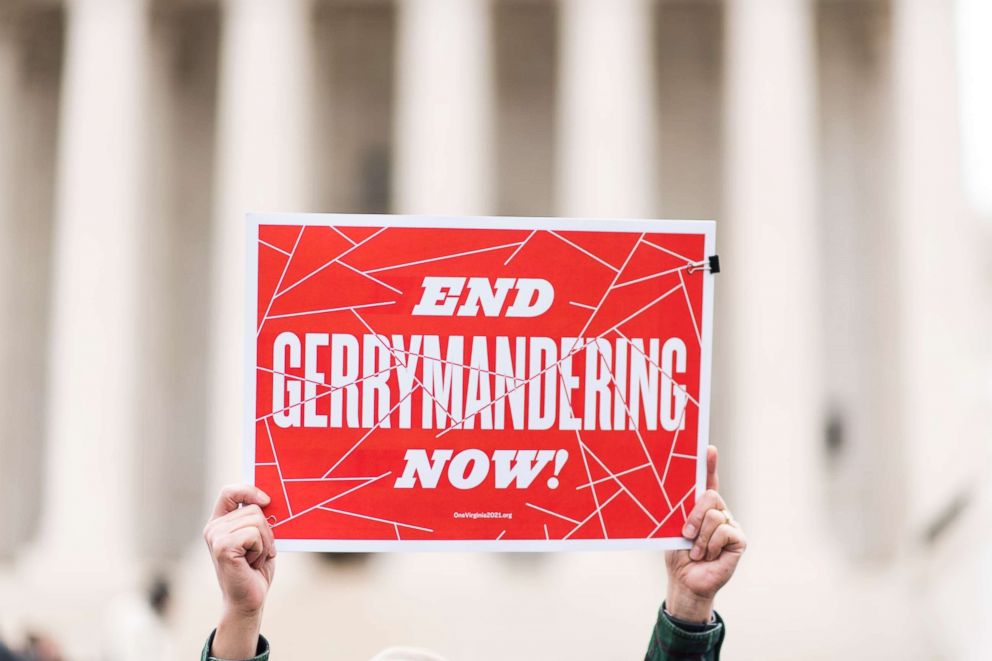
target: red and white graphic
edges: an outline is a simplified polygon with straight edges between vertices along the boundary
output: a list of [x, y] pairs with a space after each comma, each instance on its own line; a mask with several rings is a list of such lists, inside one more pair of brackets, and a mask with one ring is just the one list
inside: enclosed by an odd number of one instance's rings
[[248, 389], [246, 463], [249, 478], [273, 498], [266, 511], [281, 550], [353, 550], [428, 549], [545, 550], [576, 548], [689, 548], [679, 533], [704, 480], [707, 441], [713, 276], [707, 259], [714, 253], [715, 224], [709, 221], [657, 221], [330, 215], [322, 214], [250, 214], [248, 234]]

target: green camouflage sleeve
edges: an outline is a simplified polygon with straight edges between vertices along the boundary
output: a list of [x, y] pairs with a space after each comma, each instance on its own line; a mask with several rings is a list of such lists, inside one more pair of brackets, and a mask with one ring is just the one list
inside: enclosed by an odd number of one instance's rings
[[214, 630], [208, 638], [203, 648], [200, 661], [268, 661], [269, 657], [269, 644], [265, 638], [260, 635], [258, 645], [255, 656], [249, 659], [239, 660], [221, 660], [209, 655], [216, 630]]
[[716, 623], [700, 631], [691, 631], [681, 627], [665, 614], [662, 606], [659, 610], [657, 620], [644, 661], [718, 661], [720, 649], [725, 635], [725, 628], [722, 619], [716, 614]]

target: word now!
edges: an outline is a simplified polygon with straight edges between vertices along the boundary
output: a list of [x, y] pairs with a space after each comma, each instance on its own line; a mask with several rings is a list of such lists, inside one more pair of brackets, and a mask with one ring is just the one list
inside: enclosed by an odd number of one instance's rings
[[498, 489], [506, 489], [512, 485], [519, 489], [527, 489], [550, 462], [554, 461], [553, 475], [547, 479], [547, 486], [553, 490], [559, 486], [558, 475], [568, 458], [568, 450], [494, 450], [491, 458], [480, 449], [466, 449], [455, 454], [453, 449], [435, 449], [429, 459], [426, 449], [407, 449], [405, 456], [405, 468], [403, 474], [394, 483], [394, 488], [413, 488], [417, 486], [427, 489], [435, 489], [445, 471], [449, 483], [455, 488], [465, 490], [477, 487], [485, 481], [494, 467], [494, 486]]
[[[424, 316], [477, 316], [481, 310], [483, 316], [494, 317], [500, 316], [529, 318], [539, 316], [549, 309], [554, 299], [554, 288], [548, 280], [532, 278], [496, 278], [492, 285], [486, 277], [451, 277], [425, 276], [422, 283], [423, 293], [420, 301], [412, 310], [413, 315]], [[503, 312], [510, 290], [515, 290], [516, 294], [512, 304]]]

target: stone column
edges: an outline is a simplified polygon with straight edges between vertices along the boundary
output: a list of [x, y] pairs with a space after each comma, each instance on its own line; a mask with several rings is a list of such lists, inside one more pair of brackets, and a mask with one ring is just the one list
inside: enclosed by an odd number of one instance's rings
[[[43, 512], [39, 540], [23, 557], [30, 614], [60, 634], [60, 642], [80, 658], [97, 656], [104, 607], [113, 593], [131, 583], [136, 562], [133, 550], [133, 504], [137, 498], [155, 498], [155, 494], [143, 493], [133, 473], [133, 447], [141, 441], [141, 427], [136, 415], [136, 312], [141, 265], [137, 239], [144, 223], [142, 148], [147, 15], [145, 3], [134, 0], [75, 0], [68, 2], [58, 148], [47, 403], [48, 428], [45, 455]], [[40, 411], [24, 411], [23, 415], [40, 415]]]
[[[16, 226], [13, 200], [15, 187], [14, 176], [16, 165], [17, 106], [20, 100], [19, 77], [19, 56], [15, 14], [10, 8], [0, 11], [0, 325], [0, 338], [0, 369], [5, 374], [12, 374], [18, 346], [11, 336], [15, 334], [18, 323], [12, 310], [15, 293], [16, 271], [14, 267]], [[7, 432], [0, 441], [0, 495], [14, 499], [13, 520], [0, 534], [0, 558], [8, 557], [15, 549], [23, 524], [16, 494], [21, 488], [13, 488], [16, 473], [22, 462], [24, 440], [20, 434]], [[19, 388], [13, 387], [12, 379], [4, 378], [4, 388], [0, 392], [0, 419], [14, 421], [15, 411], [7, 403]]]
[[[814, 76], [811, 7], [807, 0], [737, 0], [727, 3], [725, 65], [726, 102], [725, 113], [725, 217], [720, 221], [718, 244], [725, 270], [718, 277], [717, 296], [723, 297], [725, 316], [716, 322], [724, 327], [724, 350], [728, 422], [722, 426], [733, 434], [722, 454], [724, 482], [732, 488], [730, 506], [749, 534], [751, 569], [735, 579], [734, 589], [721, 596], [722, 608], [753, 627], [766, 616], [792, 622], [816, 618], [811, 604], [829, 601], [828, 585], [835, 566], [824, 561], [822, 475], [818, 464], [822, 453], [821, 372], [819, 318], [813, 115]], [[764, 596], [798, 591], [812, 596], [798, 603]], [[748, 611], [746, 604], [760, 599], [769, 606], [761, 617]]]
[[[74, 0], [69, 3], [58, 159], [50, 359], [49, 431], [46, 458], [45, 492], [41, 547], [62, 560], [61, 570], [116, 570], [130, 554], [132, 523], [130, 503], [138, 496], [132, 485], [131, 449], [140, 436], [140, 427], [133, 415], [135, 398], [135, 312], [141, 260], [136, 250], [142, 219], [142, 133], [146, 24], [145, 3], [128, 0]], [[100, 540], [92, 544], [80, 544], [80, 540]]]
[[990, 430], [989, 374], [992, 363], [992, 291], [990, 287], [989, 226], [968, 204], [964, 193], [959, 123], [958, 49], [954, 4], [920, 0], [893, 1], [893, 61], [895, 70], [896, 214], [899, 229], [892, 238], [898, 255], [894, 266], [899, 278], [897, 321], [902, 330], [898, 347], [906, 479], [904, 536], [920, 549], [921, 625], [937, 622], [940, 652], [950, 658], [978, 659], [987, 653], [988, 635], [973, 637], [966, 632], [988, 632], [992, 616], [988, 605], [991, 580], [988, 519], [992, 508]]
[[[824, 537], [826, 509], [822, 464], [824, 452], [823, 371], [835, 368], [822, 362], [821, 315], [816, 216], [814, 30], [810, 0], [732, 0], [726, 4], [725, 211], [718, 240], [724, 270], [718, 277], [717, 296], [723, 298], [727, 314], [716, 322], [724, 327], [725, 353], [729, 420], [723, 427], [733, 434], [722, 457], [733, 510], [749, 535], [747, 569], [737, 573], [732, 588], [720, 594], [721, 611], [748, 627], [769, 621], [796, 622], [818, 621], [818, 612], [843, 612], [842, 568]], [[747, 606], [759, 601], [766, 605], [761, 616]], [[798, 601], [783, 595], [804, 594]]]
[[896, 558], [902, 551], [905, 474], [901, 460], [905, 450], [899, 392], [903, 381], [898, 365], [898, 343], [893, 341], [903, 330], [894, 293], [899, 288], [896, 237], [903, 223], [894, 214], [892, 188], [894, 177], [891, 16], [888, 3], [828, 3], [816, 4], [818, 40], [818, 212], [822, 307], [818, 312], [826, 368], [819, 379], [824, 389], [824, 441], [822, 452], [826, 469], [825, 499], [830, 503], [824, 523], [838, 540], [838, 545], [853, 562], [880, 562]]
[[216, 181], [217, 185], [213, 255], [213, 292], [211, 316], [211, 405], [208, 432], [213, 448], [207, 495], [211, 502], [223, 484], [242, 480], [242, 457], [244, 390], [244, 366], [245, 214], [250, 211], [306, 211], [312, 195], [309, 163], [311, 63], [309, 0], [229, 0], [223, 7], [220, 65], [220, 84]]
[[992, 223], [992, 126], [986, 119], [992, 115], [992, 82], [987, 75], [988, 62], [992, 60], [992, 43], [987, 39], [992, 27], [992, 6], [985, 0], [959, 0], [954, 3], [957, 76], [960, 83], [960, 110], [964, 172], [964, 182], [971, 202], [979, 213], [988, 221]]
[[812, 29], [809, 4], [803, 0], [732, 1], [727, 7], [726, 216], [720, 241], [727, 272], [719, 287], [729, 300], [729, 317], [721, 322], [731, 327], [730, 346], [734, 448], [728, 468], [738, 486], [736, 509], [748, 520], [751, 536], [760, 539], [766, 532], [788, 538], [806, 529], [817, 515], [814, 495], [818, 493], [817, 463], [820, 435], [818, 362], [815, 200], [814, 194]]
[[652, 32], [652, 3], [647, 0], [570, 0], [560, 4], [560, 26], [557, 208], [560, 215], [650, 217], [656, 208], [655, 182], [654, 91]]
[[402, 213], [481, 214], [490, 212], [492, 192], [492, 122], [493, 105], [490, 20], [491, 7], [488, 0], [404, 0], [398, 4], [397, 90], [394, 209]]
[[10, 516], [0, 530], [0, 558], [12, 556], [37, 530], [41, 502], [43, 453], [46, 425], [45, 404], [51, 245], [61, 49], [60, 9], [19, 4], [0, 10], [0, 374], [0, 420], [4, 420], [4, 430], [0, 437], [0, 502], [4, 502]]
[[987, 432], [988, 408], [987, 385], [992, 348], [987, 333], [989, 318], [987, 256], [988, 229], [969, 208], [964, 194], [959, 126], [956, 48], [952, 6], [923, 0], [903, 0], [893, 4], [897, 170], [896, 175], [898, 231], [894, 237], [899, 255], [901, 324], [904, 337], [901, 362], [904, 367], [906, 440], [909, 446], [908, 525], [916, 531], [929, 524], [965, 486], [983, 481], [975, 471], [988, 466], [989, 448], [980, 430]]

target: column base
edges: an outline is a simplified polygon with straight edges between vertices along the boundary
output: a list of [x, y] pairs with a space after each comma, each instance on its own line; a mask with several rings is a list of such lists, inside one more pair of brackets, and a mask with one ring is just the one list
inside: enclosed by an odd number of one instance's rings
[[[38, 545], [31, 547], [20, 554], [11, 574], [17, 578], [6, 586], [0, 584], [4, 597], [5, 611], [14, 613], [16, 624], [21, 634], [34, 633], [52, 637], [67, 658], [104, 658], [112, 604], [123, 594], [143, 592], [142, 575], [138, 563], [118, 557], [105, 556], [91, 563], [92, 551], [87, 557]], [[90, 544], [99, 545], [99, 540], [92, 540]]]

